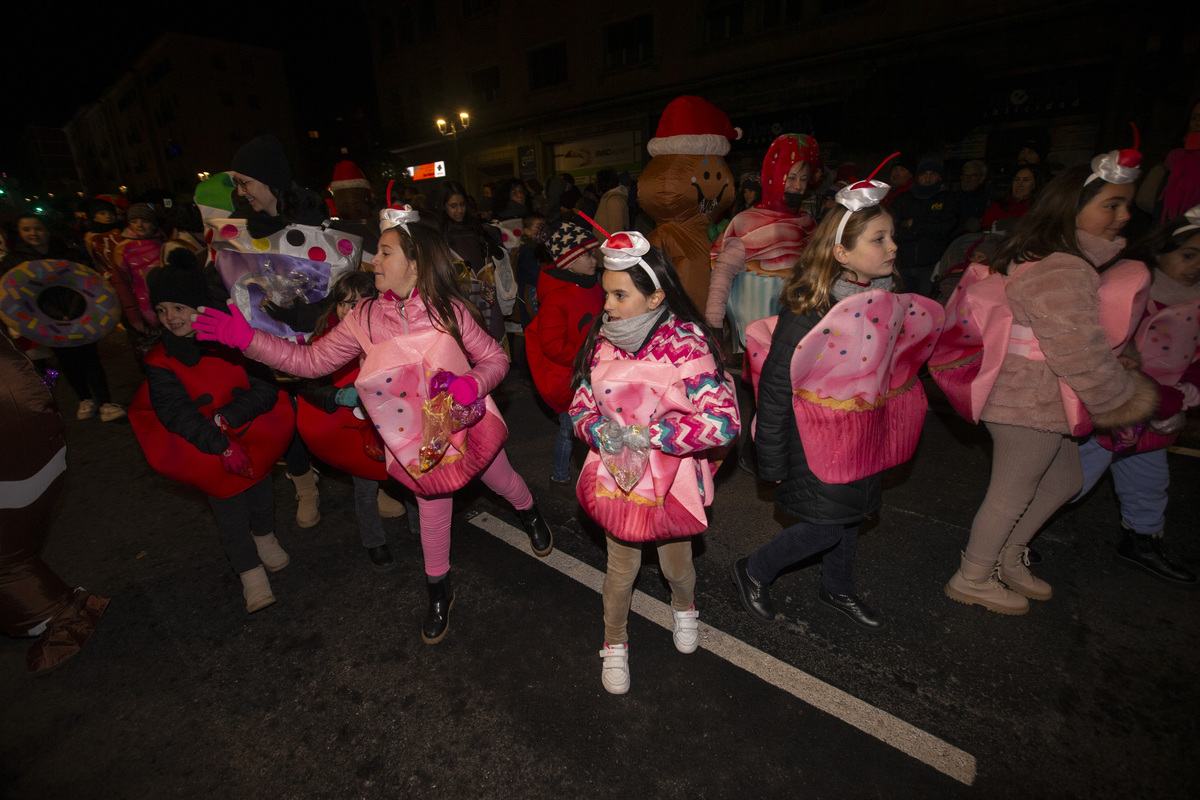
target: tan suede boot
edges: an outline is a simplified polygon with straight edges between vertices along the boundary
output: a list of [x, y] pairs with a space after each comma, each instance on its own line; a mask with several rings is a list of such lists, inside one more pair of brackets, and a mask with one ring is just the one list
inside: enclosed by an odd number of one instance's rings
[[379, 489], [377, 497], [377, 502], [379, 513], [382, 518], [396, 518], [405, 515], [405, 507], [403, 503], [393, 498], [381, 489]]
[[316, 485], [318, 477], [315, 469], [311, 468], [305, 475], [295, 476], [290, 474], [286, 475], [295, 485], [297, 491], [296, 498], [298, 502], [296, 517], [297, 525], [302, 528], [314, 527], [319, 522], [321, 517], [318, 509], [319, 503], [319, 493]]
[[287, 566], [290, 562], [290, 556], [282, 549], [273, 533], [261, 536], [255, 535], [254, 540], [258, 554], [266, 569], [271, 572], [276, 572]]
[[265, 569], [262, 565], [239, 575], [243, 586], [243, 592], [246, 602], [246, 609], [248, 613], [253, 613], [274, 603], [276, 599], [271, 590]]
[[1028, 600], [1023, 596], [1009, 590], [1000, 584], [994, 573], [994, 567], [978, 565], [968, 560], [963, 553], [959, 570], [955, 573], [946, 585], [944, 590], [947, 597], [965, 604], [977, 604], [995, 612], [1008, 615], [1021, 615], [1027, 613], [1029, 608]]
[[1045, 581], [1034, 576], [1028, 568], [1027, 549], [1007, 543], [1000, 552], [998, 572], [999, 579], [1012, 590], [1028, 598], [1042, 601], [1052, 599], [1052, 587]]

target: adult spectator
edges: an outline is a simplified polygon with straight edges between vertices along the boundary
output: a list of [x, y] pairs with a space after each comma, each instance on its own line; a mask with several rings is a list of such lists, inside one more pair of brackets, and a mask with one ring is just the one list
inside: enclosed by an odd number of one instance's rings
[[960, 175], [960, 184], [956, 194], [958, 209], [958, 220], [957, 233], [977, 232], [982, 228], [982, 219], [990, 203], [991, 199], [987, 184], [987, 165], [983, 160], [975, 159], [967, 162], [963, 165]]
[[940, 155], [929, 153], [921, 157], [911, 189], [895, 197], [892, 206], [896, 225], [895, 239], [899, 247], [896, 259], [896, 266], [905, 283], [906, 290], [928, 295], [931, 289], [933, 269], [949, 243], [949, 237], [957, 222], [958, 214], [954, 194], [943, 186], [944, 165]]
[[1002, 231], [1010, 230], [1020, 218], [1024, 217], [1032, 204], [1040, 183], [1037, 170], [1032, 165], [1020, 165], [1014, 172], [1009, 196], [1002, 202], [993, 203], [984, 214], [982, 222], [984, 230], [990, 230], [999, 223], [997, 230]]
[[519, 179], [514, 178], [501, 182], [501, 191], [493, 199], [494, 207], [500, 209], [494, 213], [494, 219], [501, 221], [523, 218], [528, 211], [527, 202], [527, 193], [524, 183]]
[[[596, 189], [601, 195], [594, 219], [598, 228], [609, 233], [629, 230], [628, 188], [620, 185], [617, 173], [611, 169], [601, 169], [596, 176]], [[603, 234], [597, 231], [597, 235], [603, 237]]]
[[469, 213], [466, 190], [461, 183], [448, 180], [440, 184], [434, 209], [438, 227], [445, 236], [451, 248], [466, 264], [471, 273], [470, 286], [463, 286], [465, 292], [478, 307], [486, 324], [485, 328], [498, 341], [503, 339], [505, 333], [504, 320], [496, 297], [493, 258], [503, 258], [503, 252], [499, 230], [493, 226], [482, 224], [474, 214]]

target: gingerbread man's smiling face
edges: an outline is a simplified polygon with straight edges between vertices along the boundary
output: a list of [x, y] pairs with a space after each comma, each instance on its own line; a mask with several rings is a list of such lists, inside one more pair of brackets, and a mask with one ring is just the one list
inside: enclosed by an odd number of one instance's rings
[[654, 157], [638, 179], [638, 199], [641, 206], [657, 222], [675, 221], [680, 222], [700, 215], [713, 222], [734, 202], [736, 188], [730, 167], [723, 157], [715, 155], [662, 154]]

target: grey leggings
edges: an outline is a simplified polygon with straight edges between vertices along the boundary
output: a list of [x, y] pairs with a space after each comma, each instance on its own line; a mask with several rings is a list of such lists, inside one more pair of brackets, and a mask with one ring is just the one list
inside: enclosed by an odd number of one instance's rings
[[969, 561], [982, 566], [995, 564], [1005, 543], [1024, 548], [1053, 513], [1079, 492], [1083, 479], [1077, 441], [1065, 435], [1016, 426], [987, 422], [986, 426], [994, 442], [992, 471], [987, 494], [974, 519], [965, 555]]

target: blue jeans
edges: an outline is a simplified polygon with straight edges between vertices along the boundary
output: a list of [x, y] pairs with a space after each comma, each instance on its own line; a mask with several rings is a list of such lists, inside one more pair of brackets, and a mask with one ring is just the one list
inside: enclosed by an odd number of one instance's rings
[[379, 488], [379, 482], [354, 475], [353, 480], [354, 489], [355, 509], [361, 543], [364, 548], [376, 547], [387, 543], [379, 512], [377, 499]]
[[747, 567], [748, 574], [758, 583], [771, 583], [784, 568], [822, 552], [821, 583], [830, 594], [851, 595], [856, 594], [853, 576], [853, 568], [859, 525], [821, 525], [805, 522], [801, 522], [780, 532], [772, 541], [761, 547], [749, 556]]
[[575, 437], [570, 415], [566, 412], [560, 412], [559, 417], [559, 431], [554, 447], [552, 480], [567, 483], [570, 479], [570, 461], [574, 446]]
[[1147, 535], [1158, 533], [1164, 529], [1169, 485], [1169, 471], [1166, 449], [1127, 454], [1115, 453], [1101, 446], [1093, 436], [1078, 448], [1084, 477], [1083, 490], [1075, 497], [1076, 501], [1091, 490], [1111, 465], [1123, 523], [1136, 533]]

